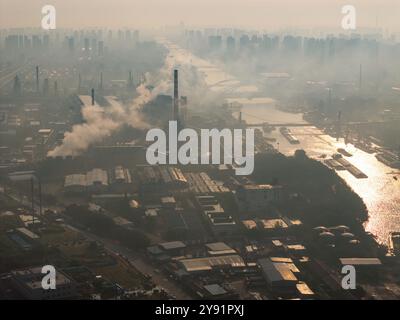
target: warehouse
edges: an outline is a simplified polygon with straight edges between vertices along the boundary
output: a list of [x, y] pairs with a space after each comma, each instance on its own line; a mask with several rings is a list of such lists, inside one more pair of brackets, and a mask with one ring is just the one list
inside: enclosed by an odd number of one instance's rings
[[106, 192], [108, 189], [108, 176], [107, 171], [97, 168], [96, 168], [84, 174], [76, 174], [66, 175], [64, 183], [64, 188], [65, 192], [72, 193], [79, 193], [86, 192], [97, 193]]
[[179, 261], [184, 270], [189, 273], [194, 272], [200, 272], [211, 271], [215, 269], [228, 268], [241, 268], [245, 267], [245, 263], [242, 258], [238, 255], [229, 255], [225, 256], [207, 257], [202, 258], [184, 259]]
[[296, 277], [292, 271], [289, 264], [283, 263], [270, 261], [272, 260], [268, 258], [258, 259], [258, 263], [261, 269], [263, 275], [268, 284], [272, 289], [280, 291], [283, 290], [291, 289], [295, 288], [298, 281]]
[[210, 256], [221, 255], [236, 254], [236, 251], [223, 242], [216, 242], [214, 243], [210, 243], [206, 244], [206, 246], [208, 249], [208, 253]]
[[244, 211], [258, 210], [262, 210], [267, 209], [271, 202], [281, 201], [282, 196], [282, 186], [262, 185], [254, 185], [250, 184], [239, 187], [236, 193], [236, 196], [240, 209]]
[[66, 192], [74, 193], [78, 193], [85, 192], [86, 190], [87, 183], [86, 182], [86, 175], [84, 174], [71, 174], [73, 175], [68, 175], [65, 177], [65, 181], [64, 186]]

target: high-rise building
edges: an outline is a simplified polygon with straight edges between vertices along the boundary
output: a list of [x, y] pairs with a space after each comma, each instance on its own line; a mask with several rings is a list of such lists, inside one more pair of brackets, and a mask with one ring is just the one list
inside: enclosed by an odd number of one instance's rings
[[178, 79], [178, 71], [176, 68], [174, 71], [174, 90], [173, 109], [173, 120], [180, 122], [179, 121], [179, 97], [178, 84], [179, 86]]

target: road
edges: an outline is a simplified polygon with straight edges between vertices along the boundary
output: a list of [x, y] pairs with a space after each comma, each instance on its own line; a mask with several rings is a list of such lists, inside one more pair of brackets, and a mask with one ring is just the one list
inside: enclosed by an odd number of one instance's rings
[[175, 281], [164, 274], [160, 272], [160, 273], [157, 272], [155, 267], [138, 254], [133, 252], [127, 248], [107, 239], [102, 238], [87, 231], [79, 229], [69, 224], [65, 223], [64, 226], [74, 231], [81, 233], [89, 239], [96, 241], [102, 244], [106, 250], [115, 255], [121, 256], [140, 272], [145, 275], [151, 276], [153, 281], [157, 286], [161, 287], [165, 290], [171, 295], [180, 300], [189, 300], [193, 298], [177, 285]]
[[[152, 277], [152, 281], [158, 286], [162, 288], [177, 299], [182, 300], [188, 300], [193, 298], [179, 287], [175, 281], [164, 274], [156, 271], [157, 269], [144, 258], [138, 254], [133, 252], [129, 249], [114, 242], [108, 239], [103, 238], [65, 222], [63, 227], [65, 227], [82, 234], [87, 238], [101, 243], [104, 247], [107, 250], [112, 254], [117, 255], [121, 257], [141, 273]], [[27, 198], [19, 196], [15, 193], [11, 193], [9, 188], [7, 188], [8, 192], [7, 195], [19, 203], [23, 206], [30, 207], [31, 203]], [[62, 207], [53, 207], [43, 206], [43, 212], [48, 209], [52, 209], [56, 208], [58, 212], [62, 211]], [[39, 213], [35, 210], [37, 215]]]

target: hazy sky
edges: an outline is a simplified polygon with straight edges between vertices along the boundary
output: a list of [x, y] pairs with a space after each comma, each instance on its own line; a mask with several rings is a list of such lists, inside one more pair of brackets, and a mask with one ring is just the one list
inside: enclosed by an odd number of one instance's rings
[[338, 0], [0, 0], [0, 27], [13, 27], [40, 26], [41, 16], [41, 7], [46, 4], [53, 4], [57, 10], [57, 26], [79, 28], [99, 26], [112, 28], [121, 27], [157, 27], [167, 25], [175, 25], [181, 22], [189, 26], [235, 26], [265, 28], [301, 27], [303, 28], [322, 27], [337, 28], [340, 32], [341, 7], [346, 4], [354, 5], [357, 10], [357, 23], [359, 27], [373, 27], [377, 26], [394, 31], [400, 31], [400, 0], [350, 0], [346, 1]]

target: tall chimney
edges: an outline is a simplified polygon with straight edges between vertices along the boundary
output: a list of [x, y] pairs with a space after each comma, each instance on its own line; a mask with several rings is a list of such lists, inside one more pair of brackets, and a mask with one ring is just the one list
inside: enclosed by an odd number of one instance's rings
[[30, 180], [31, 186], [31, 205], [32, 221], [32, 225], [34, 228], [35, 220], [35, 216], [34, 199], [34, 181], [32, 176]]
[[179, 102], [178, 83], [178, 70], [175, 69], [174, 72], [174, 99], [173, 104], [174, 102], [173, 109], [173, 120], [178, 121], [179, 121]]
[[36, 66], [36, 91], [39, 92], [39, 66]]
[[128, 88], [133, 88], [133, 77], [132, 72], [130, 69], [129, 73]]
[[39, 214], [42, 215], [42, 191], [41, 180], [39, 177], [38, 181], [39, 195]]
[[102, 90], [103, 88], [103, 72], [101, 72], [100, 75], [100, 82], [99, 89]]
[[95, 91], [93, 87], [91, 90], [92, 105], [95, 105]]

